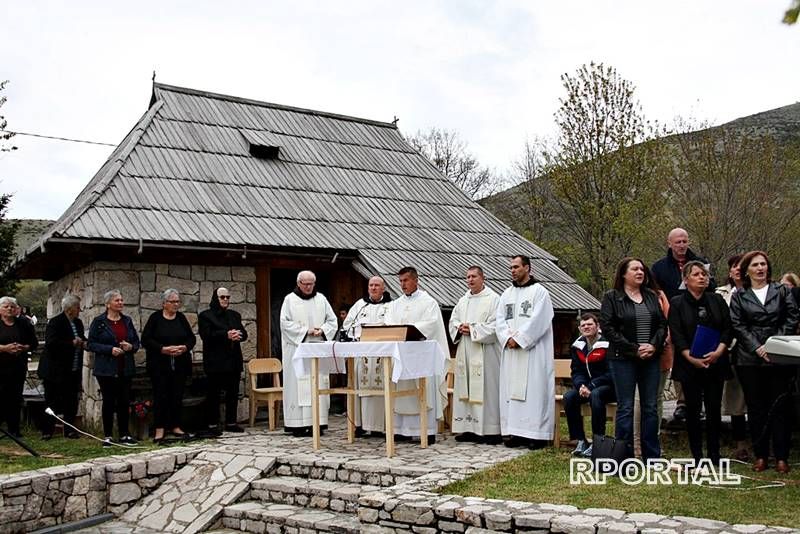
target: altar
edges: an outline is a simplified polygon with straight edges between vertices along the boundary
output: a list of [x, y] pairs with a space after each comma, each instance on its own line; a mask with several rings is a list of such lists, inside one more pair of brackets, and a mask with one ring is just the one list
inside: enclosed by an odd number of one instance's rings
[[[312, 438], [313, 449], [317, 450], [321, 447], [319, 416], [319, 395], [332, 394], [347, 394], [347, 440], [352, 443], [355, 438], [355, 396], [381, 396], [385, 397], [384, 410], [387, 457], [392, 457], [395, 451], [394, 436], [394, 402], [397, 397], [416, 396], [418, 400], [421, 430], [427, 428], [428, 406], [426, 396], [427, 379], [444, 375], [446, 357], [438, 343], [432, 340], [422, 341], [377, 341], [302, 343], [298, 347], [291, 362], [298, 377], [311, 375]], [[354, 363], [357, 358], [381, 358], [383, 389], [359, 389], [356, 384]], [[340, 373], [347, 372], [347, 387], [319, 389], [319, 374]], [[399, 380], [418, 379], [417, 388], [398, 391], [395, 386]], [[425, 449], [428, 444], [427, 432], [421, 431], [420, 446]]]

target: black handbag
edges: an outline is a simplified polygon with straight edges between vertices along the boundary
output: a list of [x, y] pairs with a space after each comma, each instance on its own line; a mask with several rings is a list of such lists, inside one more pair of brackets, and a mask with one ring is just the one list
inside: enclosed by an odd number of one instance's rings
[[[630, 457], [630, 450], [628, 441], [610, 436], [598, 435], [593, 435], [591, 459], [595, 466], [596, 471], [609, 475], [616, 475], [618, 466], [626, 459]], [[616, 462], [597, 462], [602, 459], [610, 459]]]

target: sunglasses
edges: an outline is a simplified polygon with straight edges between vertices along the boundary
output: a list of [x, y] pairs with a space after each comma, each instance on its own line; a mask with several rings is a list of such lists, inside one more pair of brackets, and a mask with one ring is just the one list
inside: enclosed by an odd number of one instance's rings
[[220, 299], [223, 300], [229, 300], [230, 298], [230, 296], [228, 295], [222, 295], [217, 297]]

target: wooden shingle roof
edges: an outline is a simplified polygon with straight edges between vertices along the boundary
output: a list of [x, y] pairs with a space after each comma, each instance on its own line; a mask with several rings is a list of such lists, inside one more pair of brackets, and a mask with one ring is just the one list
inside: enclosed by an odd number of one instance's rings
[[[400, 291], [392, 274], [405, 264], [418, 268], [424, 286], [443, 306], [453, 306], [465, 290], [463, 269], [470, 264], [482, 265], [492, 286], [499, 290], [508, 284], [508, 255], [523, 253], [534, 258], [534, 274], [550, 291], [557, 310], [597, 309], [599, 303], [556, 266], [554, 256], [518, 235], [467, 196], [406, 142], [393, 124], [272, 104], [154, 83], [151, 106], [59, 220], [44, 234], [42, 242], [50, 238], [182, 243], [201, 245], [244, 245], [248, 247], [301, 248], [352, 251], [356, 256], [355, 267], [364, 274], [383, 274], [393, 294]], [[260, 159], [250, 154], [250, 141], [263, 138], [280, 147], [278, 159]]]

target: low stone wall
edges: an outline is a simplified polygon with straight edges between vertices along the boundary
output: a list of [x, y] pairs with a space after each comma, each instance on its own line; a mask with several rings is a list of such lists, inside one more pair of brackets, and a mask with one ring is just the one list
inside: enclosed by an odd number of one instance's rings
[[143, 496], [149, 494], [161, 483], [198, 454], [200, 450], [181, 447], [160, 451], [127, 456], [113, 456], [80, 463], [0, 476], [0, 534], [28, 532], [109, 512], [119, 516]]
[[486, 531], [515, 532], [594, 534], [643, 534], [694, 533], [698, 534], [715, 532], [753, 534], [798, 533], [796, 529], [758, 525], [731, 525], [723, 521], [679, 516], [667, 516], [649, 513], [627, 513], [621, 510], [596, 508], [580, 509], [574, 506], [523, 502], [439, 494], [432, 491], [469, 476], [470, 471], [445, 473], [431, 473], [411, 481], [362, 496], [359, 500], [358, 517], [362, 524], [361, 534], [398, 534], [402, 533], [431, 534], [442, 532], [480, 534]]
[[321, 480], [345, 482], [375, 486], [388, 487], [413, 481], [416, 478], [429, 472], [425, 469], [420, 467], [382, 464], [373, 460], [344, 460], [335, 458], [323, 459], [310, 455], [298, 455], [278, 458], [275, 474], [279, 476], [295, 476]]

